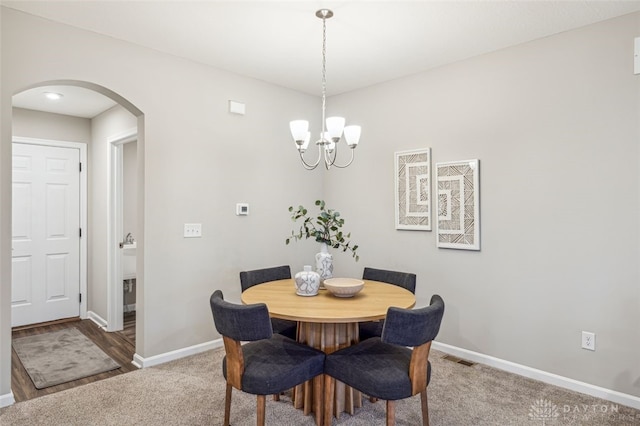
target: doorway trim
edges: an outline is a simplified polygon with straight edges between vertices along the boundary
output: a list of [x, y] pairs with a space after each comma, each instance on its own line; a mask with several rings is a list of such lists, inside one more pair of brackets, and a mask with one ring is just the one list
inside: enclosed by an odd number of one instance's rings
[[13, 136], [12, 143], [17, 143], [74, 149], [78, 149], [80, 158], [81, 167], [79, 180], [80, 214], [80, 226], [82, 233], [80, 240], [80, 258], [79, 271], [81, 299], [80, 304], [79, 315], [81, 319], [87, 319], [87, 301], [88, 297], [87, 288], [87, 265], [88, 241], [87, 208], [88, 204], [87, 183], [87, 147], [86, 143], [55, 140], [32, 138], [27, 137]]
[[123, 236], [123, 145], [138, 140], [138, 129], [135, 127], [113, 136], [107, 138], [109, 149], [109, 177], [108, 220], [108, 251], [107, 260], [108, 264], [107, 283], [107, 320], [106, 331], [110, 332], [123, 330], [123, 319], [124, 311], [123, 304], [122, 253], [119, 244]]

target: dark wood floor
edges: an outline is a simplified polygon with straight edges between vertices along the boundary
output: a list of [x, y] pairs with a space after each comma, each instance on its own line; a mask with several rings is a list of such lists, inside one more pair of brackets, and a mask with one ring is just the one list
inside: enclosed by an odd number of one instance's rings
[[12, 350], [12, 389], [16, 402], [20, 402], [93, 382], [129, 372], [138, 369], [131, 363], [135, 350], [135, 312], [125, 314], [124, 322], [125, 329], [121, 332], [105, 332], [91, 320], [83, 320], [77, 319], [69, 321], [59, 322], [32, 327], [24, 327], [13, 330], [12, 337], [16, 338], [59, 330], [71, 327], [76, 327], [112, 358], [121, 365], [121, 368], [82, 379], [42, 389], [36, 389], [14, 350]]

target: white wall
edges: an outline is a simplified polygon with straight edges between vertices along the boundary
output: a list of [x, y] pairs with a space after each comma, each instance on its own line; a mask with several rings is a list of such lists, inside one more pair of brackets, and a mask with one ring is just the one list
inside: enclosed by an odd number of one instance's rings
[[84, 143], [90, 148], [91, 134], [91, 121], [86, 118], [36, 111], [20, 108], [13, 108], [12, 132], [14, 136]]
[[109, 245], [109, 226], [108, 203], [110, 191], [109, 152], [111, 146], [108, 140], [137, 127], [137, 121], [135, 117], [121, 106], [116, 106], [95, 117], [91, 120], [92, 128], [92, 149], [89, 156], [90, 170], [90, 205], [89, 224], [90, 228], [89, 239], [89, 280], [91, 284], [89, 298], [89, 309], [104, 319], [108, 318], [107, 304], [108, 278], [107, 258]]
[[[461, 62], [449, 66], [330, 99], [328, 105], [353, 123], [363, 124], [363, 134], [353, 167], [328, 174], [325, 182], [328, 201], [343, 213], [355, 241], [361, 245], [361, 265], [345, 260], [335, 267], [356, 275], [367, 265], [417, 272], [417, 306], [427, 305], [431, 294], [438, 293], [445, 299], [446, 311], [438, 341], [640, 397], [640, 349], [639, 200], [640, 76], [633, 76], [633, 41], [640, 33], [640, 14], [634, 14]], [[434, 162], [480, 158], [481, 252], [436, 248], [436, 232], [398, 231], [394, 229], [394, 151], [431, 147]], [[596, 332], [597, 351], [592, 352], [581, 349], [581, 330]]]
[[[10, 157], [11, 95], [37, 83], [63, 79], [90, 82], [112, 90], [143, 112], [138, 156], [143, 166], [138, 177], [145, 189], [139, 196], [145, 229], [138, 229], [138, 253], [144, 252], [143, 291], [138, 293], [137, 304], [144, 303], [144, 316], [138, 319], [137, 354], [145, 358], [208, 341], [217, 338], [207, 300], [214, 289], [222, 289], [230, 300], [240, 300], [239, 270], [289, 263], [293, 269], [301, 268], [318, 248], [313, 243], [284, 246], [284, 240], [292, 228], [287, 209], [290, 204], [306, 203], [320, 196], [321, 173], [308, 173], [297, 163], [297, 154], [290, 139], [288, 123], [291, 119], [317, 113], [317, 98], [218, 70], [105, 37], [2, 8], [0, 105], [2, 109], [0, 156], [0, 173], [2, 177], [0, 219], [0, 396], [10, 392]], [[202, 222], [203, 238], [183, 239], [182, 234], [184, 222]], [[229, 115], [227, 108], [230, 98], [247, 103], [247, 115]], [[235, 217], [236, 202], [250, 202], [251, 214], [246, 217]]]

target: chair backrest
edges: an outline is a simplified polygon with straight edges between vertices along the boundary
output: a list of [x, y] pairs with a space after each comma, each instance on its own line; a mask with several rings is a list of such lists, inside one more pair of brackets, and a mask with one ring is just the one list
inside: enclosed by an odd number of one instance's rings
[[237, 341], [252, 341], [271, 338], [273, 333], [268, 310], [266, 304], [239, 305], [228, 302], [224, 300], [223, 294], [220, 290], [216, 290], [210, 297], [210, 304], [215, 326], [217, 330], [221, 335]]
[[289, 265], [284, 265], [282, 266], [274, 267], [240, 272], [240, 279], [242, 291], [243, 292], [247, 289], [255, 285], [270, 281], [285, 279], [291, 279], [291, 271]]
[[388, 309], [383, 329], [381, 338], [383, 342], [405, 346], [417, 347], [427, 342], [434, 340], [439, 331], [444, 312], [444, 300], [438, 295], [433, 295], [429, 306], [417, 309], [404, 309], [393, 307]]
[[415, 294], [416, 280], [416, 274], [378, 269], [365, 267], [363, 273], [363, 279], [383, 282], [396, 285], [404, 288]]

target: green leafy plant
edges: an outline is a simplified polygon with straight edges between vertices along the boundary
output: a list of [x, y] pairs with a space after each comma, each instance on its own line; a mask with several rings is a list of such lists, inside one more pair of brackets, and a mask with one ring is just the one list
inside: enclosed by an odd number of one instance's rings
[[352, 237], [350, 233], [344, 233], [341, 229], [345, 222], [338, 211], [331, 209], [327, 209], [324, 200], [316, 200], [315, 204], [319, 209], [318, 214], [314, 217], [308, 215], [308, 211], [305, 207], [301, 205], [296, 209], [292, 206], [289, 207], [289, 211], [294, 222], [302, 219], [302, 223], [298, 231], [292, 230], [291, 236], [286, 239], [286, 244], [303, 239], [314, 238], [316, 242], [325, 243], [330, 247], [340, 249], [344, 252], [350, 251], [355, 260], [359, 260], [357, 253], [358, 245], [353, 244], [348, 240]]

